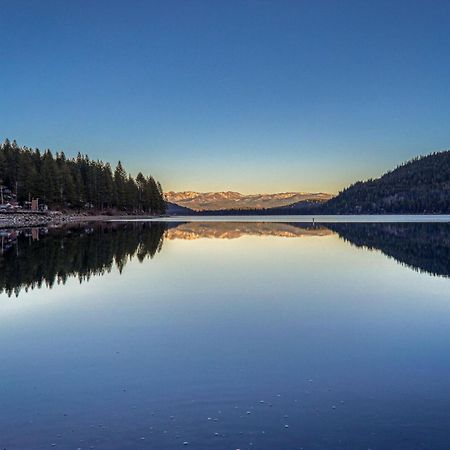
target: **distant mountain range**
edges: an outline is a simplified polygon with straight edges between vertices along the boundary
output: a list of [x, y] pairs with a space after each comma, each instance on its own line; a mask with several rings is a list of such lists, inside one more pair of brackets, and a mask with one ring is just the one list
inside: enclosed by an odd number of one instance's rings
[[[224, 214], [228, 215], [239, 214], [450, 214], [450, 150], [415, 158], [388, 172], [379, 178], [356, 182], [335, 196], [323, 193], [313, 193], [293, 192], [274, 194], [263, 194], [245, 195], [234, 192], [201, 193], [195, 192], [170, 192], [166, 194], [169, 201], [190, 209], [192, 213], [213, 214]], [[188, 214], [190, 210], [183, 210], [173, 214]]]
[[171, 191], [166, 193], [166, 199], [170, 203], [196, 211], [214, 211], [235, 209], [244, 210], [264, 209], [275, 208], [306, 201], [322, 202], [332, 198], [332, 194], [322, 193], [288, 192], [284, 193], [266, 194], [243, 194], [231, 191], [225, 192], [196, 192], [192, 191], [176, 192]]

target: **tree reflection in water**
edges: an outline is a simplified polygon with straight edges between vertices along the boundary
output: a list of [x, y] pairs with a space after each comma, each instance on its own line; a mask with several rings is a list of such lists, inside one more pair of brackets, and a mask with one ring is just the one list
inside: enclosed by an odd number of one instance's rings
[[55, 284], [64, 283], [71, 277], [77, 277], [80, 282], [87, 281], [93, 276], [109, 273], [115, 265], [121, 273], [128, 260], [136, 258], [141, 262], [148, 258], [153, 258], [162, 248], [164, 239], [189, 239], [210, 238], [233, 239], [246, 235], [259, 236], [277, 236], [285, 238], [297, 238], [311, 236], [321, 237], [334, 233], [353, 245], [371, 250], [376, 250], [415, 270], [439, 276], [450, 277], [450, 224], [440, 223], [340, 223], [321, 225], [294, 223], [239, 223], [213, 222], [203, 223], [126, 222], [122, 223], [107, 223], [81, 224], [49, 229], [43, 228], [12, 230], [0, 230], [0, 292], [17, 296], [21, 290], [44, 286], [51, 287]]
[[327, 225], [328, 228], [338, 233], [341, 238], [358, 247], [362, 247], [372, 250], [379, 250], [385, 255], [394, 259], [398, 262], [420, 272], [425, 272], [432, 275], [450, 277], [450, 224], [446, 223], [336, 223]]
[[68, 278], [77, 277], [81, 282], [88, 281], [93, 275], [102, 275], [110, 271], [115, 264], [121, 272], [128, 261], [135, 257], [142, 261], [147, 258], [151, 258], [161, 250], [165, 227], [163, 223], [127, 223], [123, 224], [95, 223], [97, 224], [69, 226], [57, 229], [28, 229], [9, 231], [0, 230], [1, 241], [0, 268], [0, 292], [18, 295], [21, 289], [27, 290], [43, 286], [51, 287], [56, 283], [65, 283]]

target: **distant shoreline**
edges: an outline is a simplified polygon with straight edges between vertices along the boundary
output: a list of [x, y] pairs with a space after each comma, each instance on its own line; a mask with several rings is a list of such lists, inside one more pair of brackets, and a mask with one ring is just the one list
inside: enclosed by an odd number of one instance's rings
[[11, 228], [58, 226], [74, 223], [105, 222], [194, 222], [286, 222], [309, 223], [394, 223], [431, 222], [450, 223], [450, 215], [436, 214], [386, 214], [382, 215], [378, 214], [340, 215], [295, 215], [291, 214], [285, 215], [219, 215], [150, 215], [101, 215], [69, 214], [52, 211], [47, 213], [39, 213], [22, 211], [11, 213], [0, 212], [0, 229]]
[[109, 217], [109, 222], [125, 222], [132, 221], [141, 222], [145, 221], [164, 222], [262, 222], [305, 223], [313, 224], [328, 223], [416, 223], [424, 222], [450, 223], [450, 214], [425, 214], [421, 215], [415, 214], [391, 214], [379, 215], [375, 214], [371, 215], [367, 214], [351, 215], [294, 215], [290, 214], [286, 215], [237, 215], [195, 215], [191, 216], [187, 215], [169, 215], [157, 217], [146, 218], [139, 216], [128, 216], [124, 218], [116, 217]]

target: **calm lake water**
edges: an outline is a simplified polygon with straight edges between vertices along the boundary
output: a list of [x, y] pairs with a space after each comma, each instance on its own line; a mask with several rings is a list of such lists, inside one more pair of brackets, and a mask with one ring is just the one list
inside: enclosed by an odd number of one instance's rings
[[304, 224], [285, 221], [281, 222], [143, 222], [79, 225], [64, 229], [0, 230], [0, 341], [2, 345], [0, 388], [0, 449], [248, 449], [450, 449], [450, 223], [348, 223]]

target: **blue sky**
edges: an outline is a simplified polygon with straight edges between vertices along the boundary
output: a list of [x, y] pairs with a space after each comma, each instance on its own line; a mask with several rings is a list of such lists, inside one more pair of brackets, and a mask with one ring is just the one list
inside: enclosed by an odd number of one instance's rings
[[158, 1], [0, 1], [1, 38], [0, 43], [0, 138], [16, 139], [20, 145], [63, 150], [70, 156], [80, 151], [115, 164], [119, 158], [134, 175], [139, 169], [160, 179], [165, 190], [235, 190], [246, 192], [317, 191], [335, 192], [353, 181], [377, 175], [414, 155], [450, 148], [450, 1]]

